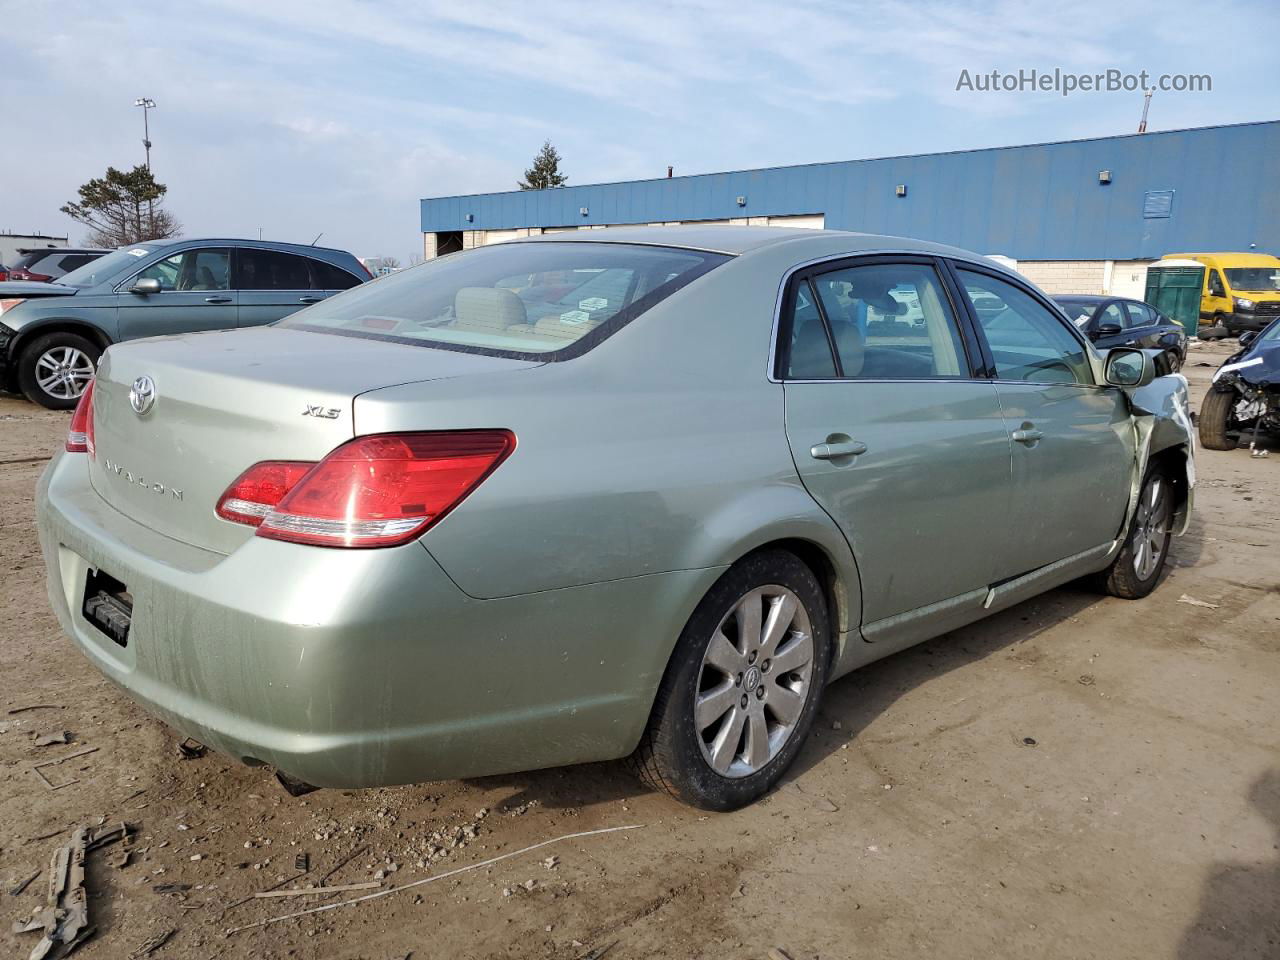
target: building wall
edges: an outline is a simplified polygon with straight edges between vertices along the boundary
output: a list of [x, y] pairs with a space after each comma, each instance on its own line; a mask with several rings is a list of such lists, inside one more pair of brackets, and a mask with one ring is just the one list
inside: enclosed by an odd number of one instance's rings
[[[828, 228], [917, 237], [1031, 261], [1152, 260], [1173, 249], [1280, 251], [1280, 126], [1278, 121], [1044, 144], [742, 171], [641, 181], [427, 199], [420, 202], [422, 232], [724, 220], [823, 214]], [[1168, 217], [1145, 216], [1150, 191], [1173, 191]], [[1110, 183], [1099, 183], [1100, 172], [1108, 171]]]

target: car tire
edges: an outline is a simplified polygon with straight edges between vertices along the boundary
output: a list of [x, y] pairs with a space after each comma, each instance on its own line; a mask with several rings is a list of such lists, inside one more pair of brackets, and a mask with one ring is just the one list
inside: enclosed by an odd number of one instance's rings
[[1157, 584], [1167, 562], [1172, 535], [1175, 491], [1169, 477], [1160, 467], [1155, 466], [1147, 471], [1124, 544], [1110, 566], [1102, 575], [1103, 590], [1113, 596], [1124, 599], [1140, 599], [1150, 594]]
[[1235, 388], [1222, 389], [1210, 388], [1203, 400], [1200, 413], [1197, 419], [1198, 433], [1201, 445], [1208, 449], [1226, 451], [1236, 449], [1238, 440], [1228, 432], [1235, 405], [1240, 398]]
[[98, 346], [83, 336], [68, 332], [54, 332], [36, 338], [22, 350], [18, 360], [18, 384], [21, 391], [30, 401], [48, 409], [73, 409], [96, 370], [101, 351]]
[[[771, 548], [747, 556], [728, 570], [700, 602], [675, 646], [652, 709], [650, 722], [630, 762], [643, 781], [687, 804], [711, 811], [730, 811], [749, 804], [771, 790], [794, 760], [810, 731], [829, 672], [832, 644], [825, 594], [812, 570], [791, 552]], [[768, 630], [776, 618], [780, 629]]]

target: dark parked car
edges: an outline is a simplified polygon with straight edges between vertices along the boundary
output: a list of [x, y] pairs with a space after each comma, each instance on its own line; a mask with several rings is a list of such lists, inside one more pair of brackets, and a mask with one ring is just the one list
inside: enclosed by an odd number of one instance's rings
[[1235, 449], [1241, 436], [1250, 440], [1251, 447], [1259, 432], [1280, 437], [1280, 318], [1260, 332], [1245, 332], [1239, 335], [1241, 350], [1227, 359], [1214, 375], [1212, 387], [1203, 400], [1198, 426], [1202, 446], [1220, 451]]
[[110, 249], [86, 248], [18, 248], [19, 259], [10, 267], [8, 281], [52, 282], [87, 264], [112, 252]]
[[1064, 295], [1053, 298], [1073, 322], [1101, 350], [1122, 346], [1165, 350], [1169, 357], [1169, 370], [1179, 370], [1186, 358], [1187, 340], [1185, 332], [1181, 326], [1146, 303], [1130, 299], [1104, 296]]
[[20, 389], [30, 400], [52, 409], [72, 408], [94, 374], [99, 356], [111, 343], [149, 336], [264, 325], [371, 278], [356, 256], [341, 250], [302, 245], [248, 240], [202, 239], [148, 242], [115, 251], [68, 273], [55, 283], [17, 282], [0, 283], [0, 389]]

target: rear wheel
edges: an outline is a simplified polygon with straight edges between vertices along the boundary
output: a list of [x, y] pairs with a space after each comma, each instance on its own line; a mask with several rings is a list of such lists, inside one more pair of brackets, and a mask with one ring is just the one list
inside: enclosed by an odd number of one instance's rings
[[1174, 505], [1174, 491], [1167, 475], [1158, 467], [1152, 467], [1146, 476], [1124, 545], [1110, 567], [1104, 573], [1104, 590], [1114, 596], [1125, 599], [1139, 599], [1151, 594], [1166, 564], [1171, 540]]
[[754, 801], [774, 786], [795, 758], [809, 732], [827, 676], [831, 650], [830, 630], [823, 593], [813, 572], [791, 552], [770, 549], [744, 558], [724, 575], [701, 602], [678, 641], [657, 696], [648, 727], [632, 760], [642, 779], [686, 803], [708, 810], [733, 810]]
[[1234, 426], [1234, 412], [1240, 397], [1235, 388], [1223, 389], [1211, 388], [1205, 396], [1197, 422], [1200, 442], [1206, 448], [1216, 450], [1234, 450], [1237, 445], [1237, 439], [1229, 432]]
[[74, 407], [92, 379], [101, 352], [98, 347], [83, 336], [66, 332], [56, 332], [37, 338], [22, 351], [18, 363], [18, 381], [20, 389], [29, 400], [50, 409], [69, 409]]

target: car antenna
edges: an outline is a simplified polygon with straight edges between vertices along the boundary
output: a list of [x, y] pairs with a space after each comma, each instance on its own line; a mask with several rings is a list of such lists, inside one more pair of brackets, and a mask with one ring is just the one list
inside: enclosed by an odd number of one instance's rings
[[323, 235], [323, 231], [318, 234], [313, 240], [310, 245], [314, 246]]

